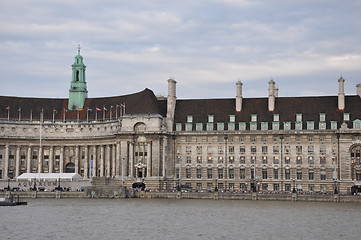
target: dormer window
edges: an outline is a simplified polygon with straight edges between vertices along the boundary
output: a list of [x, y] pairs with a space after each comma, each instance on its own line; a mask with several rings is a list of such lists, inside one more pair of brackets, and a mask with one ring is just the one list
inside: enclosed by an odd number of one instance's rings
[[257, 122], [257, 114], [251, 114], [251, 122]]
[[273, 114], [273, 121], [275, 122], [279, 122], [279, 114]]
[[326, 114], [325, 113], [321, 113], [319, 114], [320, 120], [320, 122], [325, 122], [326, 120]]
[[193, 121], [193, 116], [189, 115], [187, 117], [187, 123], [192, 123]]
[[214, 115], [208, 115], [208, 123], [213, 123], [214, 121]]
[[343, 120], [346, 121], [350, 121], [350, 113], [344, 113], [343, 116]]
[[296, 122], [302, 122], [302, 114], [296, 114]]
[[234, 123], [235, 121], [235, 115], [229, 115], [229, 122]]

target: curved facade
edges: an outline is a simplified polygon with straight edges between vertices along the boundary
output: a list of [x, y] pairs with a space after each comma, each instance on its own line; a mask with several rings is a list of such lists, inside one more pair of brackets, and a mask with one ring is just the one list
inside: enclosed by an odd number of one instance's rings
[[94, 177], [104, 177], [113, 178], [117, 184], [123, 184], [130, 186], [135, 182], [144, 181], [149, 189], [171, 190], [180, 185], [203, 191], [265, 191], [278, 192], [296, 190], [300, 192], [332, 192], [336, 190], [345, 193], [357, 190], [361, 183], [361, 102], [360, 95], [346, 96], [343, 92], [344, 81], [341, 77], [338, 96], [314, 97], [278, 97], [278, 91], [273, 80], [269, 81], [269, 96], [264, 98], [242, 98], [242, 83], [236, 83], [236, 98], [222, 99], [200, 99], [180, 100], [176, 99], [176, 82], [172, 79], [168, 80], [168, 97], [158, 99], [151, 90], [146, 89], [138, 93], [115, 97], [95, 98], [86, 98], [83, 107], [76, 110], [69, 110], [69, 99], [53, 99], [12, 97], [0, 96], [0, 179], [15, 178], [23, 173], [50, 173], [77, 172], [86, 180], [90, 180]]

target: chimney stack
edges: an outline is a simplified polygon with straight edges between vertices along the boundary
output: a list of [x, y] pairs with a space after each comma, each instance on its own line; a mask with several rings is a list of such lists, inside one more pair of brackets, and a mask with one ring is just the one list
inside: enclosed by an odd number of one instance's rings
[[345, 81], [341, 76], [338, 80], [339, 85], [338, 102], [338, 109], [340, 110], [344, 110], [345, 108], [345, 101], [344, 84]]
[[174, 79], [170, 78], [169, 80], [168, 78], [168, 87], [167, 106], [167, 128], [170, 133], [173, 129], [174, 117], [175, 113], [176, 99], [176, 82]]
[[[276, 98], [275, 94], [276, 90], [275, 92], [275, 82], [272, 80], [271, 80], [267, 83], [269, 83], [269, 87], [268, 91], [269, 89], [268, 104], [268, 110], [270, 111], [274, 111], [275, 109], [275, 96]], [[277, 93], [278, 95], [278, 90]]]
[[360, 83], [356, 85], [357, 89], [357, 94], [361, 99], [361, 83]]
[[242, 99], [243, 101], [242, 93], [242, 89], [243, 83], [240, 81], [239, 80], [236, 84], [236, 111], [238, 112], [242, 110]]

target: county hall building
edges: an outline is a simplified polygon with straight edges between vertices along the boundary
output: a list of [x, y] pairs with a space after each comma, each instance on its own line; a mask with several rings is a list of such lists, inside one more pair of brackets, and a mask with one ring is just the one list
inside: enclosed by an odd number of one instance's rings
[[72, 78], [69, 91], [69, 98], [32, 98], [0, 96], [0, 181], [15, 179], [23, 173], [79, 173], [85, 181], [91, 181], [94, 177], [111, 178], [116, 184], [130, 186], [136, 182], [144, 182], [149, 189], [172, 190], [179, 185], [202, 191], [239, 191], [288, 192], [294, 188], [299, 192], [347, 193], [358, 190], [361, 185], [361, 83], [356, 86], [355, 95], [345, 96], [343, 78], [338, 79], [338, 94], [334, 96], [294, 97], [278, 97], [278, 91], [273, 80], [268, 81], [268, 98], [242, 98], [242, 82], [235, 83], [235, 97], [220, 99], [176, 99], [176, 80], [168, 79], [168, 97], [157, 97], [150, 88], [131, 94], [112, 97], [94, 98], [88, 97], [85, 75], [86, 68], [79, 50], [72, 68]]

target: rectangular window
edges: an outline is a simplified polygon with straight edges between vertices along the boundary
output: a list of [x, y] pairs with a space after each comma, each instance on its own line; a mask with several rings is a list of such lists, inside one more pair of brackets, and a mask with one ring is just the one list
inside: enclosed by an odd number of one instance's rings
[[186, 154], [189, 155], [190, 155], [192, 151], [192, 147], [190, 146], [186, 146]]
[[296, 114], [296, 122], [302, 122], [302, 114]]
[[286, 192], [291, 191], [291, 184], [285, 184], [285, 190]]
[[230, 154], [234, 154], [234, 146], [229, 146], [228, 149], [228, 153]]
[[319, 122], [319, 129], [321, 130], [325, 130], [326, 128], [326, 122]]
[[186, 131], [192, 131], [193, 129], [193, 124], [191, 123], [186, 123], [185, 128]]
[[274, 169], [274, 179], [279, 179], [279, 170], [278, 169]]
[[214, 115], [208, 115], [208, 123], [213, 123], [214, 121]]
[[196, 123], [196, 131], [203, 131], [203, 123]]
[[223, 174], [223, 169], [218, 169], [218, 177], [219, 179], [223, 179], [224, 175]]
[[240, 156], [240, 164], [245, 164], [245, 156]]
[[273, 146], [273, 154], [278, 154], [279, 152], [279, 146]]
[[302, 146], [298, 145], [296, 147], [296, 152], [297, 154], [301, 154], [302, 152]]
[[209, 168], [207, 170], [207, 177], [208, 179], [212, 179], [212, 170], [213, 169]]
[[284, 130], [291, 130], [291, 122], [284, 122]]
[[309, 147], [308, 145], [308, 152], [309, 154], [313, 154], [314, 152], [314, 146], [310, 145]]
[[234, 156], [229, 156], [229, 164], [234, 164]]
[[302, 122], [296, 122], [295, 125], [295, 130], [302, 130], [303, 128], [302, 129], [302, 125], [303, 127]]
[[273, 114], [273, 121], [275, 122], [279, 122], [280, 121], [279, 114]]
[[320, 180], [326, 180], [326, 171], [325, 170], [321, 170], [320, 173]]
[[176, 123], [176, 131], [182, 131], [182, 123]]
[[[201, 155], [202, 153], [202, 146], [198, 146], [197, 145], [196, 150], [197, 155]], [[188, 146], [187, 147], [188, 149]]]
[[301, 163], [302, 165], [302, 156], [297, 156], [296, 159], [296, 164], [300, 165]]
[[268, 146], [262, 146], [262, 154], [267, 154], [268, 152]]
[[228, 130], [233, 131], [235, 130], [235, 123], [231, 122], [229, 123], [228, 124]]
[[197, 156], [197, 164], [202, 164], [202, 156]]
[[267, 169], [262, 169], [262, 179], [267, 179], [268, 177]]
[[309, 170], [308, 175], [309, 180], [314, 180], [314, 174], [313, 170]]
[[296, 174], [297, 180], [302, 180], [302, 170], [298, 169], [300, 170], [297, 170]]
[[224, 129], [224, 123], [217, 123], [217, 130], [219, 131], [223, 131]]
[[320, 153], [321, 155], [325, 155], [326, 153], [326, 146], [322, 145], [320, 147]]
[[196, 174], [197, 178], [202, 178], [202, 169], [201, 168], [197, 168], [196, 170]]
[[250, 130], [254, 130], [253, 131], [257, 130], [257, 122], [251, 122], [250, 125]]
[[242, 131], [246, 130], [246, 123], [244, 122], [239, 122], [239, 130]]
[[245, 179], [246, 178], [245, 174], [245, 170], [246, 169], [242, 168], [240, 170], [240, 179]]
[[337, 121], [331, 121], [331, 128], [332, 130], [336, 130], [337, 128]]
[[251, 146], [251, 153], [254, 154], [257, 152], [256, 146]]
[[273, 159], [273, 163], [275, 164], [279, 164], [279, 156], [274, 156]]
[[229, 121], [230, 123], [234, 123], [235, 121], [235, 115], [229, 115]]
[[224, 163], [224, 161], [223, 156], [218, 156], [218, 163], [220, 164]]
[[285, 169], [285, 179], [290, 179], [291, 178], [290, 169]]
[[279, 191], [280, 187], [279, 188], [279, 184], [273, 184], [273, 187], [274, 191]]
[[191, 162], [191, 156], [186, 156], [186, 162], [187, 164], [191, 164], [192, 160]]
[[251, 122], [257, 122], [257, 114], [251, 114]]
[[313, 163], [314, 165], [314, 157], [313, 156], [309, 156], [308, 159], [308, 163], [312, 165]]
[[193, 116], [189, 115], [187, 117], [187, 123], [192, 123], [193, 121]]
[[307, 130], [314, 130], [314, 121], [307, 121]]
[[243, 154], [245, 153], [245, 146], [240, 146], [240, 153]]
[[272, 125], [272, 130], [279, 130], [279, 122], [273, 122]]
[[190, 168], [186, 168], [186, 178], [191, 178], [191, 169]]
[[267, 164], [267, 156], [262, 156], [262, 164]]
[[321, 165], [325, 165], [326, 163], [326, 157], [322, 156], [321, 158], [320, 156], [320, 163]]
[[265, 131], [268, 130], [268, 122], [261, 122], [261, 130]]
[[285, 164], [290, 164], [290, 159], [292, 159], [288, 156], [286, 156], [285, 159]]
[[207, 125], [207, 131], [213, 131], [214, 129], [214, 124], [212, 123], [207, 123], [206, 127]]
[[320, 113], [319, 116], [319, 121], [321, 122], [325, 122], [326, 120], [326, 114], [324, 113]]
[[234, 179], [234, 169], [232, 168], [233, 169], [229, 169], [229, 179]]
[[308, 191], [310, 192], [314, 192], [314, 184], [309, 184], [308, 187]]
[[350, 121], [350, 113], [344, 113], [343, 116], [343, 120], [346, 121]]

